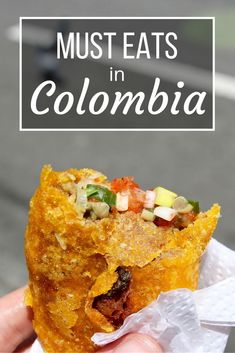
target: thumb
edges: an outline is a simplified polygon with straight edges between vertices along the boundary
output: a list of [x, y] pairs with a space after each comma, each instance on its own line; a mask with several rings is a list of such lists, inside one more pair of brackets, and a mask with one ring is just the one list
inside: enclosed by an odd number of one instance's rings
[[137, 333], [133, 333], [135, 334], [130, 334], [125, 336], [119, 340], [107, 346], [98, 352], [101, 353], [163, 353], [161, 348], [159, 344], [153, 339], [149, 336]]
[[1, 298], [0, 299], [0, 318], [1, 316], [0, 325], [0, 352], [5, 353], [14, 351], [17, 346], [33, 334], [32, 323], [31, 324], [32, 312], [23, 304], [24, 292], [26, 287], [17, 290]]

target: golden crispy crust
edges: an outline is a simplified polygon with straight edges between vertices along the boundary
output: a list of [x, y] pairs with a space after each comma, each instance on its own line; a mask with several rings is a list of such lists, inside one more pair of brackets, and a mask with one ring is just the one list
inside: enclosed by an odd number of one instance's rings
[[[29, 271], [29, 291], [27, 295], [27, 303], [32, 306], [34, 313], [34, 328], [47, 352], [95, 352], [95, 348], [90, 339], [94, 332], [100, 331], [111, 332], [114, 328], [101, 313], [92, 307], [94, 297], [106, 293], [117, 280], [116, 270], [118, 266], [125, 266], [130, 270], [132, 277], [128, 299], [129, 310], [134, 313], [148, 304], [156, 298], [160, 292], [181, 287], [189, 288], [193, 290], [197, 288], [200, 258], [215, 229], [220, 212], [220, 206], [214, 205], [208, 212], [199, 214], [195, 222], [183, 230], [155, 226], [152, 222], [145, 222], [137, 213], [129, 212], [112, 214], [109, 218], [93, 221], [86, 219], [79, 219], [75, 203], [71, 201], [61, 187], [63, 183], [78, 182], [82, 178], [91, 176], [98, 172], [88, 169], [79, 170], [71, 169], [65, 172], [54, 172], [50, 166], [45, 166], [42, 171], [40, 185], [30, 203], [29, 223], [25, 234], [25, 247], [27, 263]], [[98, 175], [96, 181], [109, 185], [104, 175]]]

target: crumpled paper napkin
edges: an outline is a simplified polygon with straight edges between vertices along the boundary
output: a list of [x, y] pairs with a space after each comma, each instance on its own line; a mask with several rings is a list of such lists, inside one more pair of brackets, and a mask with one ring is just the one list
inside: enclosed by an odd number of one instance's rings
[[[200, 274], [199, 290], [193, 292], [187, 289], [179, 289], [161, 293], [157, 300], [152, 303], [138, 312], [127, 317], [122, 326], [117, 330], [112, 333], [95, 333], [92, 338], [93, 342], [100, 346], [113, 342], [127, 333], [136, 332], [148, 334], [157, 340], [163, 348], [164, 352], [175, 353], [223, 353], [229, 335], [231, 326], [235, 326], [235, 252], [229, 249], [212, 238], [209, 244], [206, 252], [203, 256]], [[37, 339], [33, 345], [30, 353], [43, 353], [40, 343]]]

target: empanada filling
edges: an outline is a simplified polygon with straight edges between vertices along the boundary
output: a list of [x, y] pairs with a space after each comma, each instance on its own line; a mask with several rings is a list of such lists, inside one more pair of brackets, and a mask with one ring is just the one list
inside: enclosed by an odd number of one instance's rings
[[118, 267], [116, 271], [118, 273], [118, 277], [117, 281], [113, 284], [112, 288], [106, 293], [95, 297], [93, 303], [92, 307], [97, 310], [106, 317], [109, 322], [115, 327], [120, 327], [125, 319], [130, 313], [128, 310], [128, 298], [129, 290], [131, 279], [131, 275], [130, 271], [126, 268], [122, 267]]

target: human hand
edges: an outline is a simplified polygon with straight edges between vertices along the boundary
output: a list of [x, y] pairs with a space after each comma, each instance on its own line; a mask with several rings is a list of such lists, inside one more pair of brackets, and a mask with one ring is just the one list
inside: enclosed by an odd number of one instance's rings
[[[32, 313], [31, 309], [25, 306], [23, 302], [25, 287], [23, 287], [1, 298], [0, 299], [0, 353], [9, 353], [16, 352], [25, 353], [29, 351], [35, 338], [32, 325]], [[134, 333], [128, 335], [113, 343], [99, 350], [99, 353], [162, 353], [160, 346], [151, 338], [145, 335]]]
[[163, 353], [161, 348], [157, 342], [149, 336], [137, 333], [134, 333], [126, 335], [117, 341], [106, 346], [103, 349], [99, 350], [99, 353]]
[[24, 298], [24, 292], [27, 287], [23, 287], [1, 298], [0, 299], [0, 318], [1, 316], [0, 325], [0, 352], [4, 353], [19, 352], [27, 352], [35, 337], [32, 326], [32, 313], [31, 309], [26, 307], [23, 302]]

